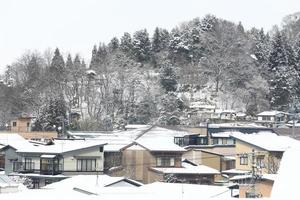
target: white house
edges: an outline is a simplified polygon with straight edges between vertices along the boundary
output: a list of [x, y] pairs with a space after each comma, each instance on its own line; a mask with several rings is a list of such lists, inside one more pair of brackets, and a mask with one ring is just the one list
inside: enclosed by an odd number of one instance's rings
[[280, 111], [265, 111], [258, 114], [257, 115], [257, 119], [256, 123], [269, 127], [276, 127], [280, 125], [284, 124], [288, 121], [289, 117], [289, 113], [284, 112]]

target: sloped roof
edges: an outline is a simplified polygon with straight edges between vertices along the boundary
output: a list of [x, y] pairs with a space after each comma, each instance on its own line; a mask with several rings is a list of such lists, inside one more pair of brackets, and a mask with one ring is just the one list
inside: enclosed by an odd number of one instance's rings
[[140, 139], [131, 143], [123, 148], [123, 150], [128, 148], [134, 145], [137, 145], [149, 151], [158, 152], [183, 152], [187, 151], [183, 148], [177, 145], [172, 142], [158, 138], [154, 138], [150, 139], [149, 138], [147, 139]]
[[234, 134], [232, 137], [236, 139], [247, 143], [268, 151], [284, 151], [291, 146], [300, 145], [300, 142], [296, 140], [289, 137], [283, 136], [279, 136], [273, 133], [267, 132], [257, 132], [259, 133], [247, 134]]
[[27, 147], [33, 147], [33, 145], [28, 142], [28, 141], [18, 134], [16, 133], [1, 133], [0, 131], [0, 149], [2, 144], [2, 148], [6, 146], [10, 146], [15, 149], [21, 149]]
[[96, 141], [76, 140], [54, 140], [54, 144], [52, 145], [37, 145], [27, 146], [20, 149], [19, 148], [17, 152], [24, 153], [32, 153], [51, 154], [59, 154], [88, 148], [105, 145], [105, 143]]
[[281, 111], [275, 111], [277, 110], [273, 111], [264, 111], [256, 115], [259, 116], [274, 116], [278, 114], [289, 114]]
[[177, 167], [161, 168], [160, 166], [159, 168], [153, 167], [152, 169], [155, 171], [160, 172], [166, 174], [219, 174], [221, 173], [217, 170], [213, 168], [203, 165], [197, 165], [195, 166], [191, 164], [186, 162], [182, 162], [182, 166], [181, 168]]

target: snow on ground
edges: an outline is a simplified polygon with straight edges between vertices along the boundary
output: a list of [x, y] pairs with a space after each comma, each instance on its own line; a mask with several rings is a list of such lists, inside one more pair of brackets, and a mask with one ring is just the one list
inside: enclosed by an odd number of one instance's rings
[[7, 194], [1, 194], [0, 196], [1, 200], [3, 199], [8, 200], [24, 200], [22, 199], [38, 200], [42, 199], [45, 200], [49, 200], [66, 198], [74, 200], [94, 200], [98, 199], [105, 200], [142, 200], [166, 199], [179, 200], [198, 200], [200, 196], [202, 200], [203, 199], [210, 199], [221, 196], [225, 199], [230, 198], [230, 191], [227, 187], [221, 186], [197, 185], [191, 184], [187, 184], [165, 183], [157, 182], [139, 187], [99, 187], [98, 193], [96, 195], [83, 193], [75, 190], [72, 188], [77, 187], [78, 181], [77, 183], [73, 181], [69, 183], [61, 188], [46, 188], [34, 190], [28, 190], [23, 192]]
[[283, 155], [278, 173], [278, 174], [274, 183], [271, 195], [271, 199], [277, 200], [286, 199], [299, 199], [299, 185], [300, 175], [299, 170], [300, 156], [299, 158], [300, 152], [300, 145], [298, 146], [287, 149]]

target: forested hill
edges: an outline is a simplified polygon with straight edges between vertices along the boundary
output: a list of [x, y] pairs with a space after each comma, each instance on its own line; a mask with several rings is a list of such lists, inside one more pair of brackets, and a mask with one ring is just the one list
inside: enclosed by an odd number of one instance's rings
[[[1, 84], [1, 94], [0, 103], [1, 123], [5, 124], [8, 120], [22, 113], [26, 113], [36, 117], [35, 130], [48, 129], [60, 123], [58, 119], [64, 118], [67, 125], [72, 129], [91, 130], [108, 129], [129, 123], [147, 124], [151, 123], [164, 124], [194, 124], [199, 122], [191, 121], [187, 116], [187, 108], [191, 102], [199, 101], [205, 104], [215, 105], [221, 109], [233, 109], [253, 115], [263, 110], [272, 109], [288, 111], [297, 107], [300, 81], [299, 77], [300, 67], [300, 22], [299, 13], [285, 17], [281, 27], [275, 27], [268, 32], [261, 29], [244, 30], [242, 23], [237, 24], [208, 14], [202, 19], [197, 18], [181, 24], [170, 31], [157, 27], [153, 33], [148, 33], [146, 29], [137, 31], [131, 35], [125, 32], [121, 38], [113, 37], [108, 44], [101, 43], [92, 47], [91, 62], [87, 63], [77, 55], [69, 55], [64, 58], [58, 48], [53, 52], [49, 51], [42, 53], [27, 53], [7, 68]], [[80, 120], [69, 124], [72, 112], [80, 115]]]

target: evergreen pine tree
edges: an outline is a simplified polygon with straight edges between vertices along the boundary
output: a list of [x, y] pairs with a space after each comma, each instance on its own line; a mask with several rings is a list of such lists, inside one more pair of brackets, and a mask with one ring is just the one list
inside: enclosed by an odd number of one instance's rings
[[133, 54], [138, 62], [145, 62], [149, 60], [150, 59], [151, 51], [151, 45], [149, 37], [149, 35], [146, 29], [141, 30], [136, 32], [135, 33], [133, 37]]
[[90, 64], [89, 68], [92, 69], [96, 69], [99, 63], [97, 55], [97, 47], [95, 44], [92, 51], [92, 55]]
[[177, 78], [174, 67], [172, 65], [169, 61], [166, 61], [161, 68], [160, 77], [160, 82], [161, 86], [165, 91], [165, 93], [171, 92], [175, 92], [177, 89]]
[[296, 77], [294, 64], [295, 64], [294, 60], [294, 56], [290, 46], [287, 41], [285, 36], [281, 32], [277, 31], [273, 38], [272, 45], [272, 49], [269, 58], [269, 69], [273, 76], [269, 82], [270, 86], [270, 101], [272, 108], [280, 110], [287, 110], [289, 105], [291, 101], [291, 98], [293, 94], [293, 88], [295, 84], [295, 77]]
[[109, 50], [112, 52], [116, 51], [119, 47], [120, 43], [119, 45], [119, 41], [117, 37], [114, 37], [110, 42], [108, 45]]
[[50, 73], [49, 76], [51, 85], [53, 89], [53, 92], [56, 92], [61, 93], [63, 89], [65, 81], [67, 80], [66, 78], [66, 74], [65, 63], [63, 58], [59, 51], [59, 49], [57, 48], [54, 53], [54, 58], [53, 56], [52, 61], [49, 69]]
[[120, 48], [127, 56], [131, 56], [133, 47], [131, 35], [129, 33], [125, 32], [123, 36], [121, 37]]

